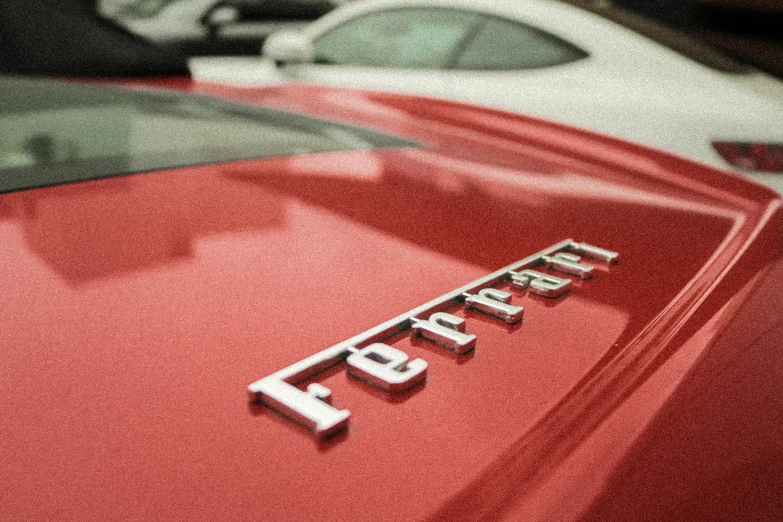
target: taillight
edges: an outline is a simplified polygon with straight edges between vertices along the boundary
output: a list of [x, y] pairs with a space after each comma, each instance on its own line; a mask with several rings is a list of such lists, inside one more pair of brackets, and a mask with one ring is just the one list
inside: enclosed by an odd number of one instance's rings
[[713, 147], [722, 157], [726, 161], [733, 166], [745, 170], [749, 170], [765, 172], [783, 172], [783, 143], [756, 143], [717, 141], [712, 143]]

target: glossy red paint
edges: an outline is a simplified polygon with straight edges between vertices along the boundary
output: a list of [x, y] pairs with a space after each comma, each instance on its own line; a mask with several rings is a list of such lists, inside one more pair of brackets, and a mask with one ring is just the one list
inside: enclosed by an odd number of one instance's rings
[[[779, 520], [783, 514], [783, 357], [783, 214], [775, 194], [742, 179], [660, 153], [542, 121], [457, 104], [383, 94], [302, 86], [244, 91], [170, 81], [152, 84], [276, 106], [369, 126], [418, 140], [423, 148], [319, 154], [194, 167], [0, 195], [0, 262], [5, 316], [0, 359], [2, 404], [0, 517], [4, 520], [720, 520]], [[352, 411], [350, 430], [319, 445], [306, 430], [263, 406], [246, 403], [246, 385], [255, 380], [568, 237], [620, 252], [623, 260], [553, 301], [515, 291], [513, 301], [526, 307], [525, 321], [513, 327], [478, 313], [455, 309], [478, 339], [476, 351], [460, 357], [425, 341], [399, 336], [393, 345], [430, 364], [425, 384], [394, 397], [347, 376], [342, 364], [314, 379], [332, 389], [335, 406]]]

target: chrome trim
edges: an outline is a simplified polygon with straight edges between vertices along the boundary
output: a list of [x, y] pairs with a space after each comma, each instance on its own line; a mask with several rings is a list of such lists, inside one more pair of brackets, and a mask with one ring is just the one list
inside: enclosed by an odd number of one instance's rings
[[[521, 320], [524, 308], [510, 304], [511, 294], [493, 287], [510, 280], [513, 286], [524, 288], [545, 297], [558, 297], [571, 289], [570, 280], [548, 276], [531, 269], [544, 265], [556, 270], [567, 271], [582, 278], [590, 278], [593, 267], [579, 263], [578, 254], [608, 263], [617, 263], [620, 254], [568, 239], [461, 287], [250, 384], [248, 390], [250, 400], [265, 404], [313, 430], [316, 439], [320, 440], [347, 427], [350, 411], [336, 409], [330, 405], [331, 391], [324, 386], [313, 382], [305, 392], [295, 386], [351, 357], [348, 373], [392, 393], [404, 391], [425, 380], [427, 364], [422, 358], [407, 363], [407, 354], [381, 342], [408, 329], [414, 335], [421, 335], [460, 354], [470, 351], [475, 345], [475, 335], [471, 341], [455, 335], [450, 338], [436, 328], [424, 328], [425, 322], [417, 317], [427, 316], [430, 322], [464, 336], [464, 322], [450, 320], [452, 314], [438, 314], [455, 305], [464, 304], [512, 323]], [[463, 343], [457, 345], [452, 337], [459, 337]]]

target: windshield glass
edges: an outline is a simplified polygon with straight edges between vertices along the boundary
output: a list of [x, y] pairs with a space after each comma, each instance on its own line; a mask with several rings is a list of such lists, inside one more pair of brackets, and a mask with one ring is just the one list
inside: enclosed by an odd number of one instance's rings
[[234, 103], [198, 95], [89, 86], [19, 78], [0, 78], [0, 193], [15, 190], [173, 167], [265, 157], [343, 150], [355, 150], [416, 145], [409, 141], [360, 128], [275, 110]]

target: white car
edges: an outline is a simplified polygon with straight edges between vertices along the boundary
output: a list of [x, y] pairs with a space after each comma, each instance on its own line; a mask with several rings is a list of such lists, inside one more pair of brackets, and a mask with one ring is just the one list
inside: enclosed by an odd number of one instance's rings
[[[389, 90], [443, 97], [541, 116], [657, 147], [722, 167], [753, 174], [756, 179], [783, 191], [783, 91], [780, 81], [746, 67], [680, 35], [622, 11], [556, 0], [367, 0], [344, 5], [297, 32], [274, 33], [263, 46], [267, 64], [233, 62], [225, 67], [223, 79], [235, 82], [245, 78], [269, 77], [272, 60], [277, 66], [275, 72], [281, 79]], [[193, 69], [202, 79], [221, 81], [220, 75], [203, 62]]]

